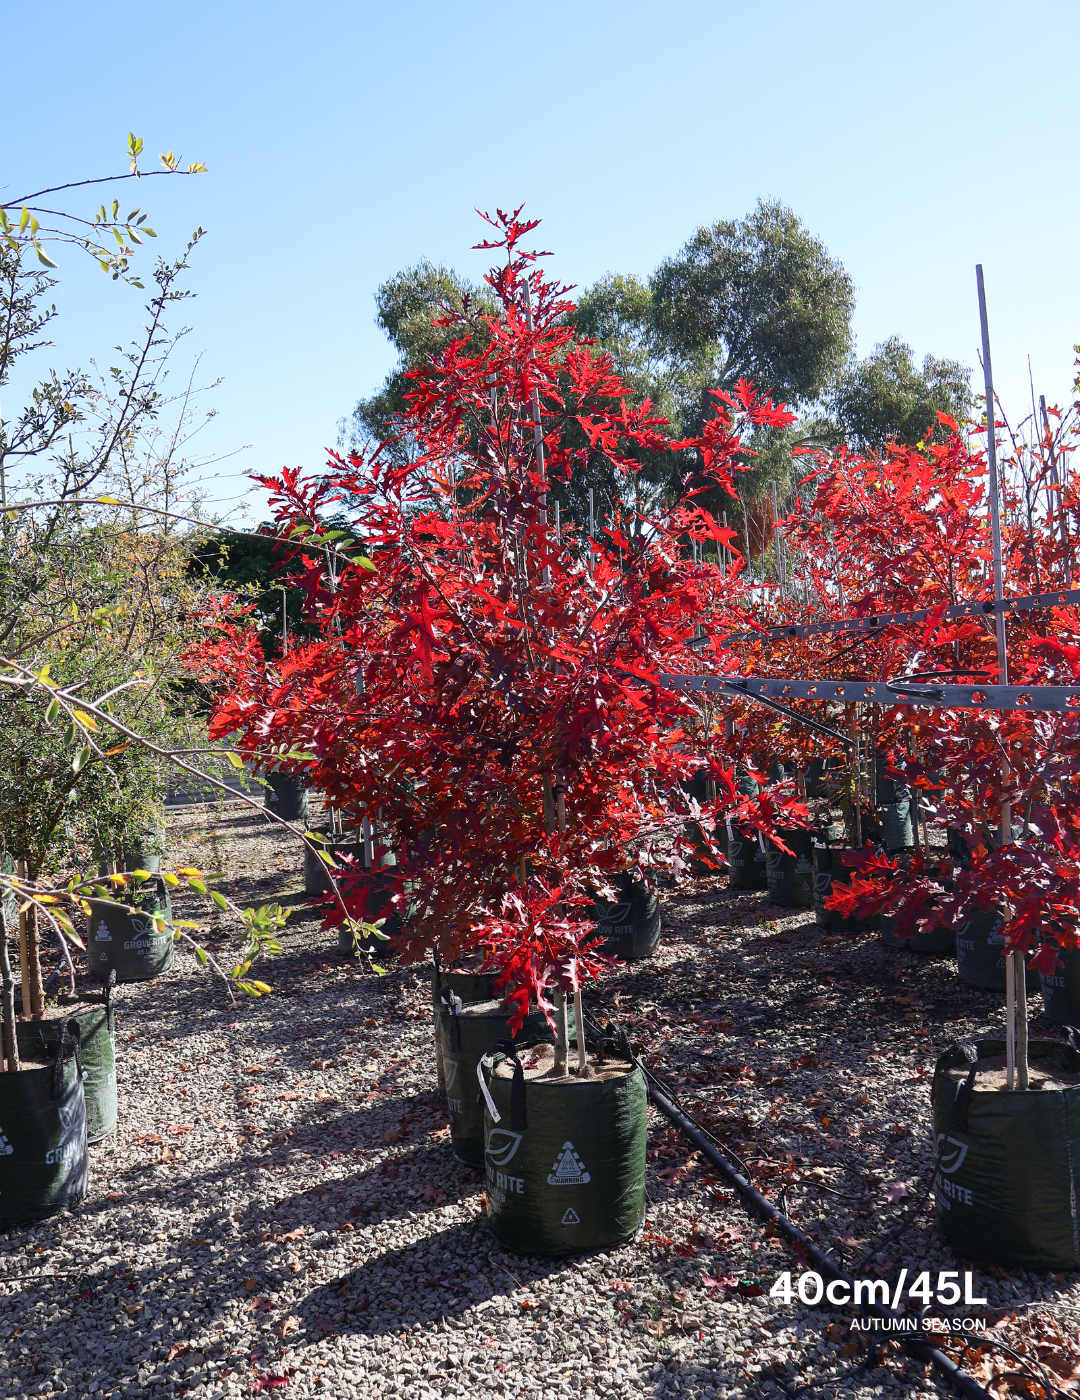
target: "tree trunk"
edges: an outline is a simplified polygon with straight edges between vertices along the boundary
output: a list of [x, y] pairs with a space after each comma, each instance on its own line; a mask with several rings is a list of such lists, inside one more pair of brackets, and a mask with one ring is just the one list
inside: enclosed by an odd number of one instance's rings
[[[37, 909], [32, 905], [24, 914], [20, 914], [20, 953], [23, 993], [23, 1019], [42, 1020], [44, 1013], [44, 1000], [40, 959], [40, 944], [37, 913]], [[23, 878], [32, 883], [37, 880], [38, 870], [31, 870], [25, 859], [21, 864]]]
[[1017, 1089], [1022, 1092], [1027, 1090], [1029, 1086], [1028, 1041], [1028, 1012], [1026, 994], [1026, 955], [1021, 951], [1015, 955], [1016, 977], [1016, 1055]]
[[553, 1001], [555, 1012], [556, 1036], [555, 1040], [553, 1073], [557, 1076], [565, 1076], [568, 1071], [568, 1053], [569, 1045], [566, 995], [559, 987], [553, 991]]
[[17, 1071], [20, 1067], [15, 1026], [14, 995], [14, 982], [10, 963], [5, 896], [0, 892], [0, 1003], [3, 1020], [3, 1067], [8, 1071]]

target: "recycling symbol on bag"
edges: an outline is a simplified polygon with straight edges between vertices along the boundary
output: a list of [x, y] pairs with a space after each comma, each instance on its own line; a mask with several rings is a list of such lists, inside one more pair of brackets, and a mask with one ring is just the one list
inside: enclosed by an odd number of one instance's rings
[[572, 1208], [568, 1208], [564, 1214], [561, 1222], [563, 1226], [580, 1224], [580, 1218]]
[[582, 1161], [575, 1151], [571, 1142], [566, 1141], [547, 1179], [549, 1185], [587, 1184], [591, 1178]]

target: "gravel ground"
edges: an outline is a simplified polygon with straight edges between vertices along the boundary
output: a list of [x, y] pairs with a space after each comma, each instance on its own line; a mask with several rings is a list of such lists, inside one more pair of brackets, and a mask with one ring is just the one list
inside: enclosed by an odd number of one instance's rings
[[[294, 906], [282, 957], [262, 969], [275, 995], [233, 1005], [223, 985], [182, 955], [171, 975], [119, 992], [120, 1131], [91, 1152], [91, 1188], [81, 1208], [6, 1237], [0, 1261], [0, 1395], [383, 1396], [780, 1396], [817, 1381], [816, 1395], [921, 1397], [947, 1393], [892, 1345], [851, 1378], [868, 1353], [846, 1310], [787, 1305], [767, 1292], [780, 1272], [799, 1265], [651, 1109], [647, 1223], [639, 1241], [611, 1253], [566, 1263], [519, 1258], [497, 1248], [484, 1223], [481, 1177], [453, 1161], [444, 1109], [436, 1097], [426, 974], [402, 968], [379, 980], [349, 965], [301, 902], [300, 856], [251, 813], [172, 815], [170, 862], [225, 872], [219, 888], [246, 904], [276, 898]], [[763, 895], [729, 893], [716, 878], [664, 898], [664, 939], [656, 959], [615, 973], [589, 999], [624, 1023], [686, 1107], [737, 1151], [772, 1196], [785, 1186], [788, 1213], [849, 1266], [917, 1200], [929, 1161], [928, 1086], [935, 1055], [952, 1040], [1000, 1021], [1000, 998], [961, 987], [949, 961], [886, 951], [877, 941], [828, 938], [807, 914], [774, 909]], [[1078, 1276], [1037, 1276], [975, 1268], [974, 1284], [1014, 1345], [1057, 1324], [1073, 1339], [1080, 1316]], [[933, 1236], [927, 1212], [866, 1273], [959, 1267]], [[973, 1355], [964, 1363], [987, 1379], [992, 1367]], [[228, 947], [220, 927], [208, 946]]]

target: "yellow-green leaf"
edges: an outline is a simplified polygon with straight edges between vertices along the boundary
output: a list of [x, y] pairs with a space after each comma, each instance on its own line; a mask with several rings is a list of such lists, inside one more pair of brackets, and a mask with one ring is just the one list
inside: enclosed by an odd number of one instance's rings
[[190, 888], [201, 894], [207, 894], [207, 887], [201, 879], [192, 878], [188, 878], [187, 883]]
[[162, 880], [168, 885], [173, 888], [177, 888], [180, 882], [177, 876], [169, 872], [162, 872], [161, 875]]
[[210, 898], [216, 906], [222, 910], [228, 910], [228, 904], [225, 898], [217, 891], [210, 891]]
[[72, 713], [76, 721], [85, 729], [96, 732], [98, 729], [98, 725], [95, 719], [89, 713], [76, 709]]

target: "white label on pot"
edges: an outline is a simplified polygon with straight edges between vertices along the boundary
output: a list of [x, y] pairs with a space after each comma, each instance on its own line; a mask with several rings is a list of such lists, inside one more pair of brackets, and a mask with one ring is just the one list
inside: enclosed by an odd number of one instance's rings
[[575, 1151], [571, 1142], [567, 1141], [547, 1178], [548, 1185], [588, 1184], [591, 1175], [585, 1170], [583, 1163]]
[[580, 1218], [572, 1208], [568, 1208], [564, 1214], [561, 1222], [564, 1226], [580, 1224]]
[[9, 1155], [13, 1154], [13, 1148], [0, 1128], [0, 1155]]
[[111, 942], [111, 936], [104, 921], [100, 920], [95, 936], [95, 941], [104, 942]]

